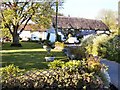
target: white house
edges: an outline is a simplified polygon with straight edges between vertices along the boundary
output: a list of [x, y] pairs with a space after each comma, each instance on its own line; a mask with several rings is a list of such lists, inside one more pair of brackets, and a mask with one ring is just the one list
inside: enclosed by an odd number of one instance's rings
[[39, 31], [33, 31], [35, 32], [31, 32], [31, 38], [29, 38], [33, 41], [39, 41], [40, 37], [40, 35], [41, 35]]
[[[46, 37], [49, 32], [50, 34], [50, 38], [48, 39], [52, 42], [55, 42], [56, 39], [55, 28], [52, 27], [46, 31]], [[62, 30], [58, 29], [58, 36], [59, 34], [61, 36], [61, 40], [64, 41], [64, 36], [61, 31]]]
[[31, 33], [28, 29], [28, 31], [25, 31], [21, 32], [20, 37], [22, 41], [28, 41], [31, 37]]
[[[74, 34], [76, 34], [73, 36], [82, 35], [84, 36], [92, 34], [97, 34], [101, 33], [99, 34], [105, 33], [103, 34], [108, 34], [110, 33], [109, 29], [102, 21], [98, 20], [87, 19], [83, 18], [69, 17], [59, 16], [58, 19], [58, 27], [57, 25], [58, 30], [58, 34], [61, 35], [61, 39], [64, 41], [64, 35], [65, 35], [68, 35], [69, 33]], [[25, 28], [25, 30], [21, 33], [20, 37], [24, 40], [23, 38], [25, 38], [27, 40], [26, 38], [30, 38], [32, 40], [40, 40], [41, 37], [42, 40], [46, 40], [48, 33], [50, 33], [50, 38], [48, 39], [52, 42], [55, 42], [56, 36], [55, 34], [56, 22], [55, 23], [56, 20], [54, 16], [52, 20], [52, 25], [50, 29], [44, 30], [39, 29], [39, 27], [35, 29], [37, 30], [33, 30], [34, 25], [37, 25], [33, 23], [27, 25]], [[64, 34], [63, 36], [63, 32]], [[31, 38], [30, 36], [31, 34]]]
[[[28, 24], [25, 28], [23, 32], [22, 30], [22, 33], [20, 35], [21, 40], [24, 41], [28, 41], [30, 39], [32, 41], [39, 41], [41, 37], [41, 40], [46, 40], [47, 38], [48, 33], [50, 33], [50, 38], [48, 39], [52, 42], [55, 42], [56, 37], [55, 30], [52, 26], [50, 29], [44, 30], [32, 30], [32, 27], [34, 27], [30, 24]], [[59, 31], [61, 30], [58, 30], [58, 34], [61, 35], [61, 39], [64, 40], [64, 35]], [[22, 27], [22, 26], [21, 25], [21, 27]]]

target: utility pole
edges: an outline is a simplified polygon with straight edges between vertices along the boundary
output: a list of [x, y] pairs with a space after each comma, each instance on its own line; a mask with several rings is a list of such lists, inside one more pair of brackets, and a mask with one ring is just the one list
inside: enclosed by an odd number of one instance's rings
[[56, 12], [55, 21], [55, 28], [56, 40], [54, 41], [59, 41], [58, 38], [59, 40], [58, 35], [59, 37], [58, 32], [58, 10], [59, 6], [62, 6], [63, 0], [56, 0], [55, 4], [56, 8]]
[[55, 24], [56, 28], [55, 26], [56, 39], [55, 41], [58, 41], [58, 28], [57, 24], [58, 20], [58, 0], [56, 0], [56, 26]]

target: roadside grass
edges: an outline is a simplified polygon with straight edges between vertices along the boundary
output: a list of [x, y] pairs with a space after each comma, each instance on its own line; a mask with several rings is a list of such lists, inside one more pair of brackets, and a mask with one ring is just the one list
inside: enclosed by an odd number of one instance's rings
[[[21, 69], [25, 69], [26, 71], [28, 70], [43, 69], [48, 69], [48, 63], [50, 62], [46, 62], [44, 58], [47, 54], [47, 53], [42, 47], [40, 44], [31, 42], [22, 42], [23, 47], [12, 47], [8, 46], [11, 44], [9, 43], [5, 43], [3, 47], [2, 54], [2, 62], [1, 60], [0, 64], [2, 64], [2, 67], [9, 66], [7, 65], [14, 64], [16, 66], [17, 66]], [[51, 53], [52, 54], [54, 55], [56, 60], [61, 59], [65, 59], [66, 57], [61, 50], [52, 50]]]

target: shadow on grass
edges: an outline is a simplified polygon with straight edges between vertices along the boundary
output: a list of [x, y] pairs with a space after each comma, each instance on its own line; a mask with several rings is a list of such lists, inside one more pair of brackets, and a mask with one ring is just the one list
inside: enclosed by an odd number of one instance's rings
[[[32, 52], [13, 52], [9, 53], [11, 52], [6, 53], [2, 53], [2, 62], [0, 62], [1, 65], [2, 63], [2, 67], [7, 66], [10, 64], [13, 64], [19, 67], [19, 68], [28, 70], [35, 69], [47, 69], [48, 67], [48, 63], [50, 62], [46, 62], [44, 58], [47, 54], [47, 52], [45, 51], [34, 51]], [[51, 54], [53, 54], [56, 58], [57, 59], [62, 59], [66, 57], [64, 55], [63, 52], [56, 52], [52, 51]]]
[[42, 45], [36, 42], [21, 42], [19, 43], [23, 46], [21, 47], [11, 47], [11, 42], [7, 42], [2, 45], [2, 50], [14, 50], [27, 49], [37, 49], [42, 48]]

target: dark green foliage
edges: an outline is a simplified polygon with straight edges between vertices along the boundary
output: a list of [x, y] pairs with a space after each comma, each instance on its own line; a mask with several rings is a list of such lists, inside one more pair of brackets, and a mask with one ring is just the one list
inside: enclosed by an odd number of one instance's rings
[[57, 36], [56, 41], [61, 42], [62, 42], [61, 37], [61, 35], [57, 34]]
[[15, 44], [13, 43], [12, 42], [11, 47], [21, 47], [23, 46], [19, 43]]

